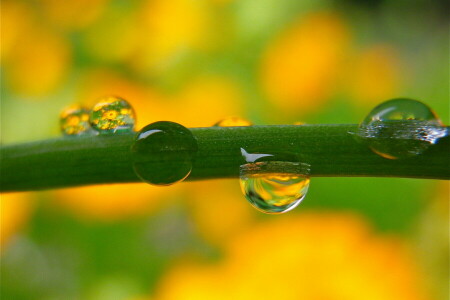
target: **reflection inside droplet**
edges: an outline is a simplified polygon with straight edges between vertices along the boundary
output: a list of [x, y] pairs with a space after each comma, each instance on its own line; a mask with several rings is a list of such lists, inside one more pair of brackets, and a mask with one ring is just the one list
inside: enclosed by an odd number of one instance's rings
[[99, 99], [92, 109], [90, 117], [90, 123], [93, 129], [97, 130], [99, 133], [104, 134], [133, 131], [135, 123], [135, 113], [131, 105], [125, 100], [121, 98], [113, 96], [108, 96]]
[[296, 207], [304, 198], [308, 190], [310, 181], [309, 177], [310, 169], [310, 165], [294, 161], [275, 160], [273, 159], [288, 158], [292, 159], [293, 155], [288, 153], [278, 154], [248, 153], [245, 149], [241, 148], [241, 152], [247, 163], [240, 166], [240, 183], [241, 189], [245, 197], [254, 207], [262, 212], [270, 214], [277, 214], [289, 211]]
[[154, 185], [169, 185], [184, 180], [190, 173], [192, 169], [193, 161], [197, 151], [197, 142], [190, 130], [177, 123], [165, 121], [160, 121], [148, 125], [139, 131], [131, 148], [133, 164], [133, 168], [136, 174], [141, 180]]
[[426, 105], [421, 102], [410, 99], [394, 99], [385, 102], [374, 108], [359, 126], [358, 136], [363, 139], [374, 152], [383, 157], [390, 159], [395, 159], [411, 157], [422, 153], [432, 145], [437, 143], [441, 138], [448, 135], [447, 129], [442, 124], [434, 112]]

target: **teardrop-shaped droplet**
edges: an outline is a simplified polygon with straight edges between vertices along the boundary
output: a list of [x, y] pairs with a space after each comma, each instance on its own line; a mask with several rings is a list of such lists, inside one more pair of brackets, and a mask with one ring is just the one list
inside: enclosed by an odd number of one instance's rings
[[291, 153], [250, 153], [241, 147], [241, 154], [247, 163], [240, 166], [240, 184], [242, 192], [248, 201], [256, 208], [264, 213], [273, 214], [283, 213], [293, 209], [303, 200], [308, 190], [310, 179], [309, 180], [310, 167], [308, 164], [299, 162], [297, 156]]
[[385, 158], [392, 159], [397, 159], [410, 157], [421, 154], [440, 139], [448, 134], [446, 129], [442, 124], [434, 112], [425, 104], [416, 100], [399, 98], [387, 101], [379, 105], [372, 110], [359, 126], [358, 136], [366, 142], [373, 152]]
[[241, 166], [240, 173], [240, 183], [241, 189], [246, 198], [254, 207], [262, 212], [270, 214], [277, 214], [289, 211], [299, 205], [306, 195], [309, 187], [310, 180], [307, 174], [302, 174], [306, 168], [299, 163], [279, 161], [262, 162], [250, 163]]
[[137, 134], [131, 149], [134, 171], [141, 180], [154, 185], [169, 185], [184, 180], [190, 173], [192, 169], [194, 159], [198, 148], [197, 141], [189, 129], [177, 123], [166, 121], [160, 121], [148, 125], [141, 129]]
[[97, 130], [99, 133], [104, 134], [133, 131], [135, 123], [135, 112], [131, 105], [124, 99], [114, 96], [108, 96], [99, 99], [92, 109], [90, 117], [90, 123], [93, 129]]
[[89, 110], [83, 107], [76, 105], [74, 105], [63, 110], [60, 116], [60, 124], [61, 132], [65, 135], [71, 136], [85, 134], [91, 131], [91, 127], [89, 123]]
[[229, 117], [224, 119], [223, 119], [214, 124], [213, 126], [226, 127], [249, 126], [253, 125], [251, 122], [243, 118], [237, 117]]

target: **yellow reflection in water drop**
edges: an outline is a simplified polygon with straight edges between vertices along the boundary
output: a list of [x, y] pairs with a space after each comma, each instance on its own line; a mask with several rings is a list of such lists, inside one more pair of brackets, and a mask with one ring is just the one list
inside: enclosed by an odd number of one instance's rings
[[226, 127], [245, 126], [249, 126], [253, 125], [251, 122], [243, 118], [232, 116], [233, 117], [228, 117], [219, 121], [212, 126]]

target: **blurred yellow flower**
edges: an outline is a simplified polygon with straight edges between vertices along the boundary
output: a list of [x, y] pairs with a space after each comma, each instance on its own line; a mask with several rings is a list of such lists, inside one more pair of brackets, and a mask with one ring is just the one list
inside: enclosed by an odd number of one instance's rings
[[69, 209], [82, 218], [103, 221], [114, 221], [136, 216], [150, 214], [158, 209], [176, 193], [178, 186], [174, 186], [162, 188], [142, 183], [133, 183], [131, 184], [99, 185], [70, 188], [52, 191], [55, 198], [55, 203], [61, 207]]
[[123, 77], [115, 72], [102, 69], [94, 69], [83, 74], [79, 84], [77, 99], [88, 107], [92, 107], [97, 101], [101, 97], [108, 95], [118, 96], [128, 101], [132, 106], [136, 113], [136, 130], [150, 123], [170, 117], [171, 113], [171, 109], [166, 102], [164, 97], [154, 89], [150, 87], [144, 87], [137, 83]]
[[8, 193], [0, 195], [0, 246], [2, 250], [8, 242], [22, 227], [28, 220], [33, 209], [34, 203], [31, 198], [29, 193]]
[[71, 1], [49, 0], [37, 0], [46, 18], [56, 26], [61, 29], [79, 29], [87, 26], [97, 19], [101, 14], [109, 1], [110, 0], [81, 0]]
[[83, 35], [83, 44], [85, 51], [98, 61], [114, 63], [120, 63], [129, 62], [134, 55], [136, 55], [139, 46], [142, 42], [142, 37], [138, 29], [139, 27], [136, 11], [128, 12], [116, 7], [116, 9], [109, 11], [86, 29]]
[[105, 70], [92, 70], [84, 75], [80, 83], [79, 93], [76, 97], [88, 107], [92, 107], [99, 97], [106, 95], [114, 95], [124, 98], [135, 108], [137, 124], [136, 128], [139, 129], [150, 123], [163, 120], [173, 121], [188, 127], [209, 126], [229, 115], [242, 115], [242, 109], [243, 93], [238, 85], [225, 77], [213, 76], [196, 78], [187, 83], [185, 87], [173, 94], [168, 94], [151, 87], [144, 87], [121, 76]]
[[[196, 228], [202, 237], [211, 243], [218, 245], [226, 244], [229, 239], [248, 227], [249, 225], [253, 223], [255, 214], [257, 214], [245, 200], [240, 190], [237, 180], [216, 180], [212, 181], [192, 182], [186, 186], [187, 203], [194, 221]], [[218, 219], [218, 216], [226, 214], [227, 217]]]
[[211, 126], [225, 117], [231, 115], [242, 115], [242, 109], [243, 95], [238, 85], [225, 77], [213, 76], [196, 78], [187, 83], [186, 87], [175, 96], [172, 102], [173, 104], [172, 116], [173, 120], [189, 127], [198, 127]]
[[374, 234], [365, 221], [356, 215], [333, 213], [303, 213], [298, 215], [280, 218], [255, 226], [227, 243], [224, 261], [216, 265], [202, 266], [191, 264], [175, 267], [162, 281], [154, 299], [278, 299], [322, 299], [371, 300], [426, 299], [414, 260], [401, 240]]
[[22, 94], [36, 96], [48, 94], [56, 89], [65, 77], [71, 62], [71, 50], [67, 40], [52, 32], [43, 28], [34, 28], [30, 27], [27, 32], [18, 37], [16, 43], [11, 47], [8, 60], [4, 62], [5, 70], [5, 79], [9, 84], [17, 93]]
[[401, 77], [401, 71], [400, 58], [393, 47], [386, 45], [375, 45], [357, 54], [349, 70], [347, 81], [350, 94], [357, 104], [372, 106], [385, 100], [396, 97], [400, 85]]
[[10, 54], [12, 49], [20, 36], [24, 34], [30, 25], [31, 21], [33, 18], [32, 10], [28, 6], [21, 2], [5, 0], [1, 2], [1, 20], [0, 24], [1, 28], [1, 45], [0, 49], [2, 62]]
[[210, 40], [213, 36], [211, 10], [205, 1], [179, 0], [166, 1], [164, 0], [148, 0], [143, 6], [141, 10], [142, 29], [141, 36], [144, 44], [140, 57], [135, 64], [137, 68], [143, 70], [149, 69], [156, 70], [160, 70], [165, 68], [169, 64], [188, 51], [193, 49], [200, 50], [204, 50], [211, 46]]
[[297, 114], [304, 114], [320, 107], [324, 101], [331, 97], [336, 88], [339, 73], [342, 69], [342, 64], [346, 58], [350, 34], [346, 24], [337, 14], [330, 12], [319, 12], [307, 15], [296, 22], [279, 35], [268, 46], [262, 58], [261, 67], [261, 81], [262, 87], [273, 104], [287, 112], [293, 111]]
[[427, 284], [433, 292], [436, 299], [443, 299], [448, 298], [448, 280], [449, 246], [449, 228], [450, 182], [438, 182], [432, 183], [431, 187], [432, 195], [429, 202], [424, 210], [418, 227], [416, 245], [421, 258], [421, 262], [426, 270], [428, 275], [426, 279]]

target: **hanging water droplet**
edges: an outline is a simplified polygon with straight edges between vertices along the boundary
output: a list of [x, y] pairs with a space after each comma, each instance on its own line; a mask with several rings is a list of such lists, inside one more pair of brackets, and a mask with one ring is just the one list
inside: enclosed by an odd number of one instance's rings
[[89, 110], [78, 105], [74, 105], [63, 110], [60, 116], [60, 124], [61, 132], [66, 135], [79, 135], [83, 134], [88, 133], [91, 129], [89, 122]]
[[223, 119], [214, 124], [213, 126], [226, 127], [246, 126], [249, 126], [254, 125], [251, 122], [245, 119], [238, 117], [229, 117], [224, 119]]
[[158, 185], [169, 185], [183, 180], [191, 173], [194, 158], [198, 149], [197, 142], [190, 130], [177, 123], [166, 121], [160, 121], [148, 125], [143, 128], [137, 133], [135, 141], [131, 148], [134, 171], [140, 179], [151, 184]]
[[447, 129], [442, 124], [434, 112], [425, 104], [416, 100], [399, 98], [390, 100], [383, 103], [374, 108], [359, 126], [358, 136], [364, 140], [375, 153], [385, 158], [394, 159], [405, 158], [421, 154], [433, 144], [437, 143], [439, 139], [447, 135]]
[[93, 129], [97, 130], [100, 133], [105, 133], [128, 132], [133, 131], [135, 122], [135, 113], [131, 105], [125, 100], [121, 98], [113, 96], [108, 96], [99, 99], [92, 109], [90, 117], [90, 123]]
[[[298, 162], [270, 160], [277, 159], [278, 155], [268, 154], [249, 154], [244, 149], [240, 149], [243, 155], [249, 163], [245, 164], [240, 167], [240, 184], [242, 192], [248, 201], [257, 209], [262, 212], [270, 214], [277, 214], [289, 211], [296, 207], [304, 198], [308, 190], [310, 181], [309, 176], [309, 165]], [[269, 160], [267, 161], [257, 161], [259, 160]]]

